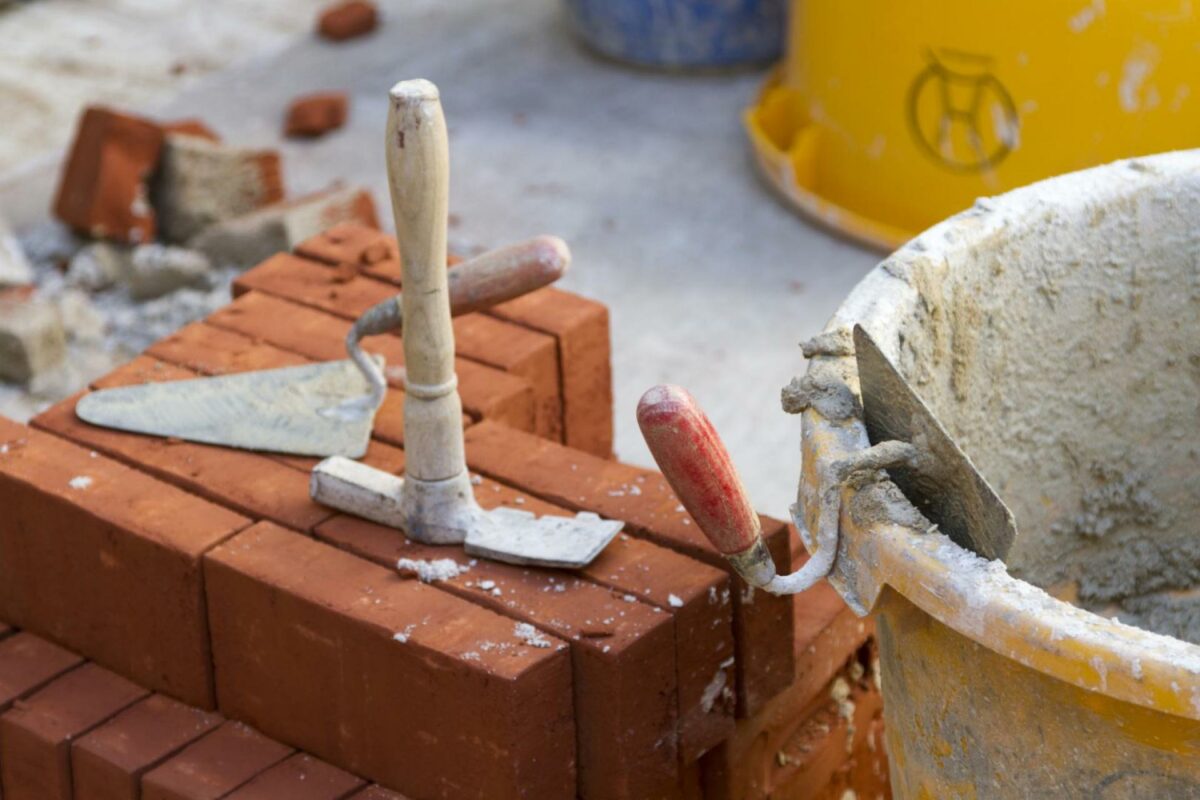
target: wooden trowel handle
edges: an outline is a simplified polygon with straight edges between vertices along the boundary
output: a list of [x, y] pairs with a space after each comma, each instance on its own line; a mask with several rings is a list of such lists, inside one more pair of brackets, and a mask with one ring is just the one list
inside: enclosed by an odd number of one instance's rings
[[677, 386], [661, 385], [652, 388], [643, 395], [637, 409], [637, 418], [643, 435], [655, 460], [685, 508], [715, 547], [726, 556], [742, 553], [755, 546], [761, 539], [761, 525], [729, 456], [712, 424], [688, 392]]
[[482, 254], [450, 269], [448, 276], [451, 310], [453, 315], [465, 314], [507, 301], [555, 282], [567, 271], [572, 257], [564, 240], [551, 236], [539, 236], [534, 238]]

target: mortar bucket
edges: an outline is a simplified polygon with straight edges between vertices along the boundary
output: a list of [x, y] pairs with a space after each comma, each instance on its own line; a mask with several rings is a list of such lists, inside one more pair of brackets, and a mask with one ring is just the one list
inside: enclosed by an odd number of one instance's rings
[[1195, 146], [1200, 115], [1200, 85], [1191, 86], [1200, 71], [1200, 19], [1189, 3], [1172, 0], [1020, 0], [986, 4], [928, 0], [866, 0], [853, 4], [792, 0], [786, 58], [744, 119], [763, 174], [800, 210], [857, 239], [888, 249], [982, 197], [1055, 175], [1127, 157]]
[[[1049, 180], [986, 201], [930, 229], [887, 258], [856, 287], [829, 323], [831, 333], [860, 323], [882, 347], [1012, 509], [1021, 532], [1005, 562], [981, 560], [933, 528], [881, 472], [842, 488], [837, 557], [829, 580], [856, 612], [877, 614], [889, 759], [896, 798], [1200, 798], [1200, 389], [1200, 150], [1125, 161]], [[803, 469], [799, 493], [807, 530], [820, 530], [823, 492], [838, 485], [834, 463], [869, 445], [857, 400], [858, 380], [854, 358], [835, 348], [810, 360], [808, 377], [819, 390], [803, 419]]]

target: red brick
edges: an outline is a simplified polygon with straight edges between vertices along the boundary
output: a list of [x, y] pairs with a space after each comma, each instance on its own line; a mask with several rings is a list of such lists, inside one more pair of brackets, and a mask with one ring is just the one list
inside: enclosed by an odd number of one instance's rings
[[[732, 688], [734, 684], [733, 662], [732, 607], [729, 576], [724, 572], [666, 548], [621, 533], [581, 574], [592, 582], [661, 609], [673, 616], [677, 675], [680, 762], [687, 765], [723, 739], [733, 730]], [[487, 478], [480, 478], [474, 494], [485, 509], [504, 506], [542, 515], [571, 515], [568, 511]], [[395, 540], [391, 534], [384, 534], [379, 541]], [[386, 560], [389, 550], [380, 551]], [[338, 517], [328, 524], [332, 529]]]
[[19, 702], [0, 718], [0, 770], [6, 800], [71, 800], [73, 794], [70, 755], [71, 741], [147, 695], [146, 691], [131, 682], [93, 664], [85, 664], [59, 678], [26, 700]]
[[[317, 537], [379, 564], [392, 568], [401, 557], [419, 561], [450, 559], [470, 569], [456, 578], [436, 583], [439, 588], [571, 642], [579, 764], [579, 796], [587, 798], [633, 798], [673, 796], [678, 779], [675, 658], [672, 616], [592, 583], [560, 571], [518, 567], [470, 557], [459, 547], [429, 546], [408, 540], [400, 531], [348, 516], [340, 516], [317, 528]], [[490, 485], [476, 488], [482, 504], [495, 499]], [[501, 641], [512, 640], [511, 631]]]
[[36, 691], [60, 675], [82, 664], [83, 660], [80, 656], [29, 633], [16, 633], [0, 643], [0, 713], [7, 711], [13, 703]]
[[341, 800], [365, 785], [365, 781], [305, 754], [297, 754], [266, 771], [228, 796], [226, 800]]
[[[707, 795], [716, 798], [761, 797], [770, 786], [793, 785], [794, 779], [788, 764], [780, 764], [775, 753], [784, 750], [786, 741], [798, 730], [810, 730], [809, 717], [828, 704], [828, 689], [840, 673], [849, 678], [848, 664], [863, 667], [860, 690], [874, 689], [869, 673], [871, 658], [866, 644], [873, 630], [871, 623], [854, 615], [830, 585], [823, 582], [794, 597], [793, 614], [794, 624], [795, 674], [791, 685], [767, 703], [753, 717], [739, 721], [736, 732], [703, 758]], [[823, 764], [831, 770], [839, 766], [827, 759]], [[822, 786], [830, 780], [826, 776], [823, 783], [811, 783], [812, 790]], [[876, 696], [868, 701], [877, 709], [879, 700]]]
[[215, 143], [222, 141], [220, 136], [201, 120], [194, 118], [189, 118], [160, 125], [164, 135], [176, 134], [199, 137]]
[[345, 92], [323, 92], [304, 95], [296, 98], [292, 101], [287, 111], [284, 128], [284, 135], [291, 137], [317, 137], [341, 127], [345, 124], [348, 113], [348, 100]]
[[289, 757], [293, 751], [288, 747], [272, 740], [240, 722], [226, 722], [212, 732], [189, 745], [175, 756], [145, 774], [142, 783], [142, 800], [216, 800], [224, 797], [261, 773]]
[[374, 3], [363, 0], [347, 0], [327, 7], [320, 13], [317, 23], [317, 31], [321, 37], [334, 41], [341, 41], [364, 35], [374, 30], [378, 24], [378, 12]]
[[68, 225], [88, 235], [128, 242], [148, 242], [154, 239], [156, 226], [154, 212], [148, 201], [147, 180], [156, 167], [163, 144], [163, 132], [157, 125], [149, 121], [97, 106], [87, 107], [81, 117], [54, 204], [55, 215]]
[[303, 473], [265, 455], [236, 449], [118, 431], [89, 424], [78, 418], [74, 410], [80, 396], [73, 396], [38, 415], [32, 422], [34, 426], [90, 448], [197, 495], [255, 519], [268, 519], [304, 532], [333, 515], [331, 510], [314, 502], [309, 495], [308, 477]]
[[845, 764], [836, 771], [825, 788], [814, 796], [814, 800], [845, 800], [849, 797], [860, 798], [864, 800], [892, 800], [887, 754], [885, 748], [884, 725], [881, 717], [872, 721], [864, 742], [858, 745]]
[[377, 785], [373, 785], [351, 796], [348, 800], [406, 800], [406, 798], [398, 793], [391, 791]]
[[157, 382], [197, 378], [196, 372], [144, 355], [140, 355], [106, 375], [91, 381], [91, 388], [97, 389]]
[[146, 348], [146, 355], [204, 375], [217, 375], [310, 364], [308, 359], [253, 340], [244, 336], [196, 321]]
[[12, 627], [3, 622], [0, 622], [0, 640], [4, 639], [10, 636], [16, 632]]
[[[209, 317], [208, 324], [233, 331], [317, 361], [337, 360], [347, 357], [344, 342], [349, 326], [346, 320], [260, 292], [248, 292]], [[454, 361], [464, 410], [475, 419], [487, 418], [524, 430], [533, 430], [534, 412], [532, 387], [526, 381], [460, 357]], [[397, 336], [384, 335], [365, 338], [364, 349], [385, 357], [389, 384], [398, 389], [403, 387], [400, 368], [404, 363], [402, 340]], [[402, 444], [402, 403], [399, 394], [391, 393], [377, 414], [374, 435], [390, 443]]]
[[81, 800], [139, 800], [141, 793], [141, 779], [144, 774], [222, 723], [219, 715], [190, 707], [162, 695], [153, 695], [126, 709], [107, 722], [76, 741], [72, 748], [71, 759], [75, 797]]
[[212, 707], [212, 681], [200, 559], [201, 554], [248, 524], [249, 520], [137, 471], [42, 432], [0, 421], [0, 492], [0, 507], [5, 508], [5, 524], [0, 527], [0, 615], [25, 629], [40, 633], [141, 683], [195, 705]]
[[[570, 668], [565, 645], [553, 642], [546, 650], [517, 643], [511, 620], [357, 557], [263, 522], [211, 552], [206, 560], [206, 576], [220, 708], [227, 714], [276, 734], [339, 767], [418, 796], [559, 797], [573, 794], [575, 778]], [[491, 650], [481, 647], [484, 642], [505, 642], [512, 646]]]
[[401, 275], [399, 256], [395, 238], [387, 235], [377, 229], [353, 223], [344, 223], [332, 227], [323, 232], [304, 241], [295, 247], [294, 253], [303, 258], [335, 266], [353, 264], [365, 274], [399, 287]]
[[[532, 387], [534, 406], [534, 431], [561, 440], [561, 404], [554, 338], [480, 314], [469, 314], [456, 318], [454, 324], [457, 356], [527, 379]], [[279, 254], [241, 275], [234, 283], [235, 296], [254, 290], [324, 311], [347, 320], [353, 320], [374, 305], [397, 294], [395, 286], [367, 277], [344, 278], [323, 264], [287, 254]], [[388, 363], [401, 364], [402, 360], [389, 357]], [[382, 337], [399, 341], [395, 335]]]
[[602, 304], [553, 287], [548, 287], [493, 307], [487, 313], [500, 319], [555, 337], [558, 346], [563, 410], [564, 443], [571, 447], [605, 458], [612, 457], [613, 437], [613, 400], [611, 370], [611, 352], [608, 309]]
[[[629, 532], [729, 572], [731, 568], [696, 527], [661, 474], [591, 455], [486, 421], [467, 429], [466, 438], [468, 464], [475, 470], [571, 510], [588, 510], [626, 523]], [[790, 599], [752, 590], [738, 577], [731, 575], [734, 604], [734, 626], [739, 716], [749, 716], [790, 683], [793, 671], [792, 625]], [[764, 534], [781, 572], [790, 571], [790, 548], [786, 524], [764, 518]]]

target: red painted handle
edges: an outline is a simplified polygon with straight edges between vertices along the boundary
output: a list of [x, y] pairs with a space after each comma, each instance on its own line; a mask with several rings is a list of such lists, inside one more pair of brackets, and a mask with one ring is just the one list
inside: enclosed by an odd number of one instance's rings
[[643, 435], [658, 465], [686, 509], [716, 548], [725, 555], [744, 552], [761, 537], [761, 525], [729, 456], [712, 424], [688, 392], [677, 386], [661, 385], [652, 388], [644, 394], [638, 406], [637, 417]]

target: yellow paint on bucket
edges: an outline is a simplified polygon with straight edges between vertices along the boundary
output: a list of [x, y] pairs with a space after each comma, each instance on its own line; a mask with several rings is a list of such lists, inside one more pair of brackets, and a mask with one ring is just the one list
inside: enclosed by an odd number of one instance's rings
[[1006, 3], [954, 3], [943, 0], [866, 0], [852, 4], [795, 0], [792, 4], [787, 56], [744, 119], [758, 161], [768, 180], [804, 213], [861, 241], [890, 250], [933, 223], [969, 206], [977, 196], [988, 196], [1047, 177], [1127, 157], [1196, 145], [1200, 119], [1200, 19], [1192, 3], [1179, 0], [1016, 0]]

